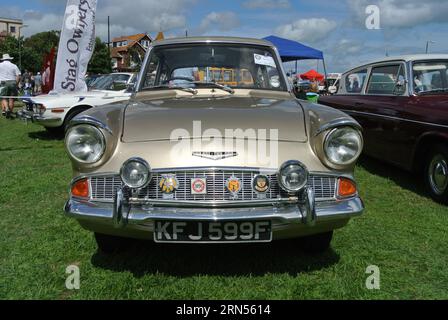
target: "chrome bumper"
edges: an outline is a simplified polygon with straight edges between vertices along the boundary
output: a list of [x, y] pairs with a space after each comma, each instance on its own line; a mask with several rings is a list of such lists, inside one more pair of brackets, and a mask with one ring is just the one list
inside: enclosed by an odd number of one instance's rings
[[127, 204], [122, 191], [118, 189], [115, 195], [114, 203], [102, 203], [71, 199], [65, 205], [65, 214], [89, 225], [98, 224], [104, 226], [106, 225], [112, 229], [130, 229], [144, 226], [147, 231], [153, 232], [153, 222], [158, 220], [191, 221], [231, 221], [270, 220], [274, 231], [287, 229], [299, 225], [312, 227], [316, 225], [347, 221], [351, 218], [362, 214], [364, 207], [362, 200], [358, 197], [337, 201], [315, 203], [312, 189], [308, 189], [303, 203], [270, 206], [239, 208], [193, 208], [171, 207], [159, 207], [148, 205], [141, 205]]
[[44, 126], [52, 127], [56, 127], [62, 125], [63, 121], [62, 118], [58, 117], [53, 117], [49, 118], [47, 117], [43, 117], [39, 114], [26, 110], [21, 110], [16, 114], [23, 120], [35, 122]]

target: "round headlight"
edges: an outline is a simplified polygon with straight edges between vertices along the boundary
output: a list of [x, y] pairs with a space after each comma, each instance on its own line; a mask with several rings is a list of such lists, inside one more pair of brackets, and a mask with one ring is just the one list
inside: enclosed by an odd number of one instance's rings
[[66, 137], [66, 146], [70, 156], [79, 162], [84, 163], [91, 164], [99, 161], [103, 155], [105, 150], [105, 140], [104, 136], [100, 130], [94, 126], [86, 124], [82, 124], [73, 127], [68, 130]]
[[285, 191], [295, 193], [299, 191], [304, 188], [307, 184], [308, 180], [308, 171], [304, 165], [298, 161], [288, 161], [281, 166], [278, 179], [280, 185]]
[[126, 186], [136, 189], [137, 188], [142, 188], [148, 185], [152, 177], [151, 174], [151, 169], [149, 165], [145, 160], [138, 158], [132, 158], [125, 162], [122, 167], [120, 172], [122, 181], [124, 182]]
[[363, 142], [362, 141], [362, 137], [359, 131], [351, 127], [343, 127], [341, 128], [337, 128], [331, 131], [327, 136], [324, 143], [324, 147], [325, 153], [329, 161], [334, 164], [339, 165], [345, 165], [352, 164], [360, 155], [362, 151]]

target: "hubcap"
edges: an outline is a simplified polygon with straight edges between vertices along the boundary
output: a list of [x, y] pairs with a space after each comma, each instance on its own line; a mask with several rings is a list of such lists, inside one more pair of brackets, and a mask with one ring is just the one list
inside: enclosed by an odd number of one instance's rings
[[429, 167], [429, 180], [432, 188], [434, 192], [438, 195], [442, 195], [446, 190], [448, 186], [448, 165], [447, 160], [444, 156], [440, 155], [436, 155], [432, 160]]

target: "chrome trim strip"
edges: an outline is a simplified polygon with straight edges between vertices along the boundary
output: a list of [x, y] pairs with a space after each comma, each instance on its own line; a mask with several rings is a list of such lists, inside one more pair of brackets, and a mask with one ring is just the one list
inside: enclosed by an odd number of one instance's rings
[[[238, 208], [219, 209], [189, 208], [155, 208], [151, 207], [147, 208], [134, 206], [130, 206], [128, 214], [128, 225], [139, 225], [144, 226], [156, 220], [199, 221], [234, 221], [271, 220], [273, 225], [279, 228], [287, 228], [294, 224], [303, 224], [303, 209], [296, 205], [289, 205], [280, 207]], [[316, 203], [315, 209], [316, 215], [316, 223], [348, 219], [362, 214], [364, 207], [362, 201], [358, 196], [347, 200], [322, 203]], [[93, 203], [71, 199], [65, 204], [65, 215], [81, 220], [88, 220], [108, 224], [113, 228], [113, 210], [111, 204]]]
[[227, 37], [223, 36], [217, 37], [207, 37], [204, 36], [200, 37], [181, 37], [151, 42], [151, 46], [153, 47], [173, 45], [190, 44], [205, 44], [210, 43], [217, 44], [215, 43], [236, 44], [243, 44], [269, 47], [273, 47], [273, 44], [269, 41], [262, 39], [251, 38], [235, 37]]
[[312, 188], [307, 188], [305, 192], [305, 209], [303, 210], [306, 214], [304, 218], [304, 223], [309, 226], [314, 226], [316, 223], [317, 216], [316, 215], [316, 204], [315, 199], [314, 192]]
[[143, 69], [142, 67], [138, 76], [136, 85], [134, 87], [133, 93], [134, 95], [139, 92], [141, 91], [141, 87], [143, 83], [143, 80], [146, 74], [147, 69], [149, 66], [148, 61], [151, 53], [154, 47], [152, 44], [148, 49], [144, 59], [143, 64], [142, 63]]
[[274, 206], [290, 204], [295, 204], [299, 201], [299, 197], [292, 197], [288, 198], [283, 198], [263, 200], [250, 200], [240, 201], [223, 200], [215, 201], [185, 200], [169, 200], [149, 199], [147, 200], [143, 199], [129, 198], [130, 204], [132, 204], [162, 207], [180, 207], [184, 208], [186, 207], [213, 208], [238, 208], [243, 207], [266, 206]]
[[362, 129], [361, 125], [357, 122], [356, 121], [344, 118], [340, 118], [331, 121], [323, 125], [316, 131], [315, 136], [317, 136], [326, 131], [337, 128], [337, 127], [346, 126], [350, 126], [362, 131]]
[[342, 111], [348, 113], [350, 113], [362, 115], [373, 116], [377, 117], [384, 118], [401, 121], [415, 123], [425, 125], [438, 127], [443, 128], [448, 128], [448, 125], [443, 125], [432, 123], [419, 121], [390, 116], [377, 114], [373, 113], [359, 111], [351, 110], [339, 109]]
[[114, 227], [117, 228], [121, 228], [125, 226], [127, 222], [127, 215], [125, 215], [125, 208], [123, 207], [124, 203], [124, 195], [122, 189], [117, 189], [114, 196], [113, 211], [112, 219], [114, 223]]
[[63, 121], [63, 119], [59, 117], [50, 117], [46, 118], [40, 115], [33, 115], [32, 117], [32, 121], [42, 125], [48, 124], [52, 124], [57, 123], [61, 121]]
[[[170, 173], [178, 171], [205, 171], [209, 170], [211, 171], [218, 170], [233, 171], [231, 170], [240, 171], [258, 171], [263, 173], [272, 174], [276, 174], [278, 171], [278, 169], [263, 168], [237, 167], [218, 167], [220, 166], [214, 167], [206, 166], [204, 167], [187, 167], [165, 168], [161, 168], [151, 169], [152, 172], [159, 173], [164, 173], [162, 172]], [[309, 174], [310, 176], [339, 177], [343, 177], [348, 178], [354, 180], [350, 174], [338, 172], [330, 171], [310, 171]], [[71, 180], [72, 184], [77, 181], [84, 178], [101, 177], [115, 176], [119, 176], [119, 172], [113, 172], [109, 172], [84, 174], [76, 177]]]
[[234, 151], [232, 152], [208, 152], [194, 151], [193, 153], [192, 151], [192, 156], [197, 157], [203, 158], [216, 161], [238, 156], [238, 153]]
[[82, 116], [76, 117], [70, 121], [68, 128], [68, 129], [76, 125], [83, 124], [89, 124], [97, 127], [106, 131], [110, 134], [113, 135], [112, 131], [107, 125], [93, 117], [84, 115]]
[[290, 93], [292, 93], [293, 89], [292, 85], [288, 80], [285, 69], [283, 65], [283, 60], [282, 62], [281, 56], [277, 47], [276, 47], [272, 44], [271, 48], [273, 49], [276, 55], [277, 59], [278, 65], [280, 68], [283, 79], [283, 82], [286, 86], [287, 91]]
[[164, 172], [168, 173], [180, 171], [218, 171], [222, 170], [227, 171], [245, 171], [243, 172], [259, 171], [259, 172], [275, 174], [278, 172], [278, 168], [273, 169], [271, 168], [264, 168], [248, 167], [216, 166], [204, 166], [202, 167], [184, 167], [166, 168], [162, 168], [152, 169], [153, 172], [158, 173]]

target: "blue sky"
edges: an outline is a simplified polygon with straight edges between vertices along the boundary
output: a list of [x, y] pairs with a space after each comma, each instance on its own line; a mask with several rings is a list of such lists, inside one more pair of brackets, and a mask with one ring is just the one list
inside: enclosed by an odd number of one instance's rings
[[[447, 33], [448, 29], [448, 0], [441, 0], [311, 0], [229, 0], [225, 1], [211, 0], [98, 0], [97, 21], [97, 34], [105, 41], [107, 33], [107, 16], [111, 16], [112, 30], [112, 37], [135, 33], [146, 32], [154, 36], [160, 30], [164, 31], [166, 36], [183, 36], [187, 28], [190, 35], [222, 35], [255, 37], [259, 38], [273, 34], [296, 40], [324, 51], [328, 72], [341, 72], [360, 63], [385, 56], [412, 53], [423, 53], [428, 40], [435, 41], [430, 46], [431, 52], [448, 53]], [[0, 7], [0, 16], [15, 17], [22, 18], [29, 27], [22, 30], [26, 36], [45, 30], [60, 29], [66, 1], [62, 0], [32, 0], [22, 1], [2, 0]], [[368, 30], [365, 25], [367, 15], [365, 11], [368, 5], [377, 5], [380, 11], [380, 30]], [[322, 66], [313, 61], [299, 62], [299, 71], [305, 71], [312, 67], [322, 70]]]

